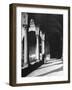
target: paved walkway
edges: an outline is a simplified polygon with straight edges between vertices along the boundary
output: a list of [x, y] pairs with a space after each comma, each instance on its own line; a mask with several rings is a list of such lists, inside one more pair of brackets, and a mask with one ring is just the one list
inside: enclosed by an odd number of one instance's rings
[[34, 71], [27, 75], [27, 77], [31, 77], [44, 76], [50, 76], [59, 75], [57, 76], [62, 75], [63, 75], [63, 61], [60, 59], [52, 59], [47, 61], [45, 63], [39, 67], [37, 68], [39, 69], [34, 70]]

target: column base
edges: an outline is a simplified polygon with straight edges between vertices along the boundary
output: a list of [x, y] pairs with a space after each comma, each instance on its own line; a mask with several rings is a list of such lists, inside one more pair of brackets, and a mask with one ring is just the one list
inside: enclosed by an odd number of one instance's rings
[[37, 59], [36, 62], [37, 62], [41, 61]]
[[28, 64], [23, 64], [25, 65], [21, 68], [23, 69], [28, 67]]

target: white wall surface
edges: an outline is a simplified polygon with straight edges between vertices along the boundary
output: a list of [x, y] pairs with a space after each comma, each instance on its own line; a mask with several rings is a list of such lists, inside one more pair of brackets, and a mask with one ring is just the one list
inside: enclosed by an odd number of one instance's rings
[[[58, 84], [48, 85], [32, 86], [27, 86], [17, 87], [13, 87], [9, 86], [9, 4], [12, 3], [21, 3], [34, 4], [38, 4], [51, 5], [55, 5], [59, 6], [57, 5], [64, 6], [70, 6], [71, 8], [71, 12], [72, 10], [72, 0], [0, 0], [0, 90], [72, 90], [72, 76], [71, 79], [71, 83], [65, 84]], [[71, 13], [71, 24], [72, 22], [72, 11]], [[71, 35], [71, 39], [72, 37], [72, 31], [70, 33]], [[72, 75], [72, 69], [70, 71], [71, 73], [71, 77]], [[71, 62], [71, 69], [72, 67], [72, 61]], [[72, 42], [71, 40], [71, 44], [72, 46]], [[71, 28], [72, 30], [72, 25]], [[72, 47], [71, 50], [72, 52]], [[72, 57], [70, 58], [72, 59]]]

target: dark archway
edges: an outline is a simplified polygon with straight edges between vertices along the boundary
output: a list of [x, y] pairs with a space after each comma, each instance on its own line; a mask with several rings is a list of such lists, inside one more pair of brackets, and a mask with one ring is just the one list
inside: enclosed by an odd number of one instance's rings
[[35, 25], [37, 25], [41, 28], [39, 29], [46, 34], [46, 38], [45, 36], [46, 40], [45, 39], [46, 48], [45, 49], [47, 53], [50, 52], [51, 59], [52, 58], [61, 58], [62, 57], [62, 53], [63, 41], [63, 15], [51, 14], [41, 14], [37, 13], [39, 14], [35, 13], [31, 13], [27, 14], [29, 15], [28, 23], [32, 17], [33, 18], [35, 22]]

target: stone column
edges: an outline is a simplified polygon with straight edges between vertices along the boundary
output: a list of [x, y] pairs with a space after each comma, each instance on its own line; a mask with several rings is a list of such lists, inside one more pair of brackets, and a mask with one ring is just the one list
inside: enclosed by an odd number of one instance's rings
[[37, 26], [36, 31], [36, 57], [38, 63], [39, 61], [39, 28]]
[[40, 35], [41, 41], [40, 45], [41, 47], [40, 59], [42, 62], [42, 31], [40, 31]]
[[22, 54], [21, 59], [22, 60], [21, 63], [22, 67], [24, 67], [24, 38], [25, 34], [23, 26], [22, 27], [21, 39], [22, 43], [21, 41], [21, 51], [22, 53], [21, 56]]
[[28, 50], [27, 49], [27, 32], [26, 27], [25, 25], [22, 29], [22, 38], [24, 38], [24, 48], [23, 53], [24, 51], [23, 55], [24, 53], [23, 58], [23, 63], [22, 61], [23, 65], [22, 68], [28, 67], [28, 65], [27, 54]]
[[42, 56], [45, 52], [45, 34], [43, 34], [42, 37]]
[[27, 54], [28, 50], [27, 49], [27, 31], [26, 26], [24, 29], [25, 33], [24, 46], [24, 67], [28, 67], [28, 65]]
[[45, 58], [44, 60], [45, 56], [45, 34], [42, 34], [42, 60], [44, 64], [44, 62]]
[[28, 20], [28, 14], [23, 12], [22, 11], [21, 18], [22, 30], [22, 38], [24, 38], [24, 42], [23, 46], [24, 44], [23, 48], [24, 46], [23, 53], [23, 61], [22, 64], [23, 62], [23, 67], [22, 68], [28, 67], [28, 57], [27, 59], [28, 54], [26, 53], [28, 53], [27, 46], [27, 32]]
[[36, 58], [39, 63], [39, 39], [37, 35], [36, 37]]

